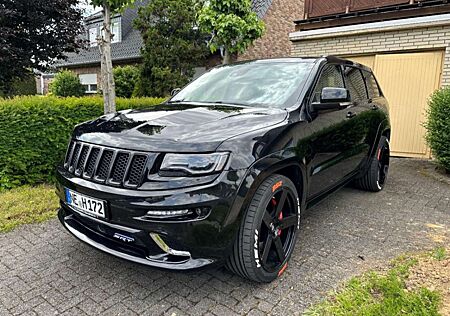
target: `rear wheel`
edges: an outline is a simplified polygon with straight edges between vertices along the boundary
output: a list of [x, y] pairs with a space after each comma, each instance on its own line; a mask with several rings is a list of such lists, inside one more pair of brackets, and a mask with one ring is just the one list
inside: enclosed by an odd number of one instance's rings
[[377, 149], [376, 156], [371, 159], [370, 165], [365, 175], [361, 178], [355, 181], [356, 186], [359, 188], [367, 191], [376, 192], [383, 190], [388, 176], [390, 160], [390, 144], [388, 138], [382, 136], [379, 145]]
[[300, 221], [300, 210], [298, 194], [295, 185], [286, 177], [279, 175], [272, 175], [263, 182], [257, 190], [244, 217], [233, 251], [227, 262], [227, 267], [233, 272], [245, 278], [258, 282], [271, 282], [284, 272], [294, 248]]

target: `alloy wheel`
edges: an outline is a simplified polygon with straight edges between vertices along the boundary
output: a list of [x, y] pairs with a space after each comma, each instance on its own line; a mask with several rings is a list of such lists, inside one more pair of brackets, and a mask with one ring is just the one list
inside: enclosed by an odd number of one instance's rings
[[261, 264], [266, 271], [271, 272], [277, 271], [284, 267], [286, 259], [292, 250], [295, 240], [295, 232], [299, 224], [299, 220], [297, 206], [293, 193], [287, 188], [283, 187], [275, 192], [272, 198], [266, 207], [262, 223], [260, 228], [259, 251], [259, 258], [261, 258]]
[[379, 186], [383, 187], [385, 183], [388, 175], [389, 169], [390, 153], [389, 144], [387, 141], [384, 146], [379, 149], [378, 158], [378, 168], [379, 172], [378, 179]]

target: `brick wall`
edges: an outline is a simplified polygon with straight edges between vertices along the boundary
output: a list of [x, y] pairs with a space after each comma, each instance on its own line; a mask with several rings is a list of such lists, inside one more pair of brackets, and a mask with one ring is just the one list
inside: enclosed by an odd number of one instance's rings
[[373, 29], [370, 34], [346, 35], [330, 37], [322, 36], [317, 38], [307, 39], [300, 39], [292, 38], [293, 44], [292, 56], [299, 56], [343, 55], [359, 55], [378, 53], [385, 53], [404, 52], [430, 50], [445, 50], [444, 70], [442, 76], [442, 85], [450, 86], [450, 25], [440, 25], [420, 28], [384, 31], [380, 33]]
[[51, 83], [54, 79], [53, 75], [45, 75], [43, 76], [43, 80], [41, 79], [41, 75], [36, 75], [38, 76], [35, 76], [37, 94], [41, 94], [42, 90], [42, 89], [41, 85], [43, 81], [43, 95], [45, 95], [49, 93], [50, 91], [49, 87]]
[[295, 25], [294, 21], [302, 18], [304, 10], [304, 0], [274, 0], [265, 17], [264, 20], [266, 27], [266, 32], [264, 36], [256, 41], [253, 46], [248, 49], [245, 53], [240, 55], [238, 59], [243, 60], [279, 57], [286, 57], [291, 55], [292, 44], [289, 38], [289, 34], [295, 30]]
[[78, 75], [85, 74], [97, 74], [97, 76], [98, 92], [101, 88], [101, 70], [100, 65], [96, 66], [86, 67], [74, 68], [70, 69]]

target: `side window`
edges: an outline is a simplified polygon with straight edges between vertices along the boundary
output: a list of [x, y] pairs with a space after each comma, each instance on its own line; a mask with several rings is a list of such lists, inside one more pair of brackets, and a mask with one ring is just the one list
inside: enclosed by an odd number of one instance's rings
[[350, 96], [352, 101], [359, 101], [367, 99], [368, 97], [364, 80], [360, 69], [352, 67], [345, 67], [345, 74], [347, 85], [348, 90], [350, 91]]
[[367, 71], [363, 71], [364, 77], [365, 77], [369, 95], [370, 100], [371, 99], [376, 98], [381, 96], [381, 94], [377, 83], [373, 74]]
[[323, 70], [320, 77], [318, 82], [315, 88], [312, 102], [320, 102], [322, 92], [323, 88], [328, 87], [345, 88], [344, 82], [340, 66], [334, 65], [326, 65]]

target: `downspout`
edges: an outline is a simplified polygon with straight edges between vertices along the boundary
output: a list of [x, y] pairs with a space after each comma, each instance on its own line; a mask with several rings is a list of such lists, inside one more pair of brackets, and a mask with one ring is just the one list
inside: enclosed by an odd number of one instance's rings
[[40, 73], [40, 78], [41, 84], [40, 88], [41, 92], [41, 95], [44, 95], [44, 78], [43, 73]]

